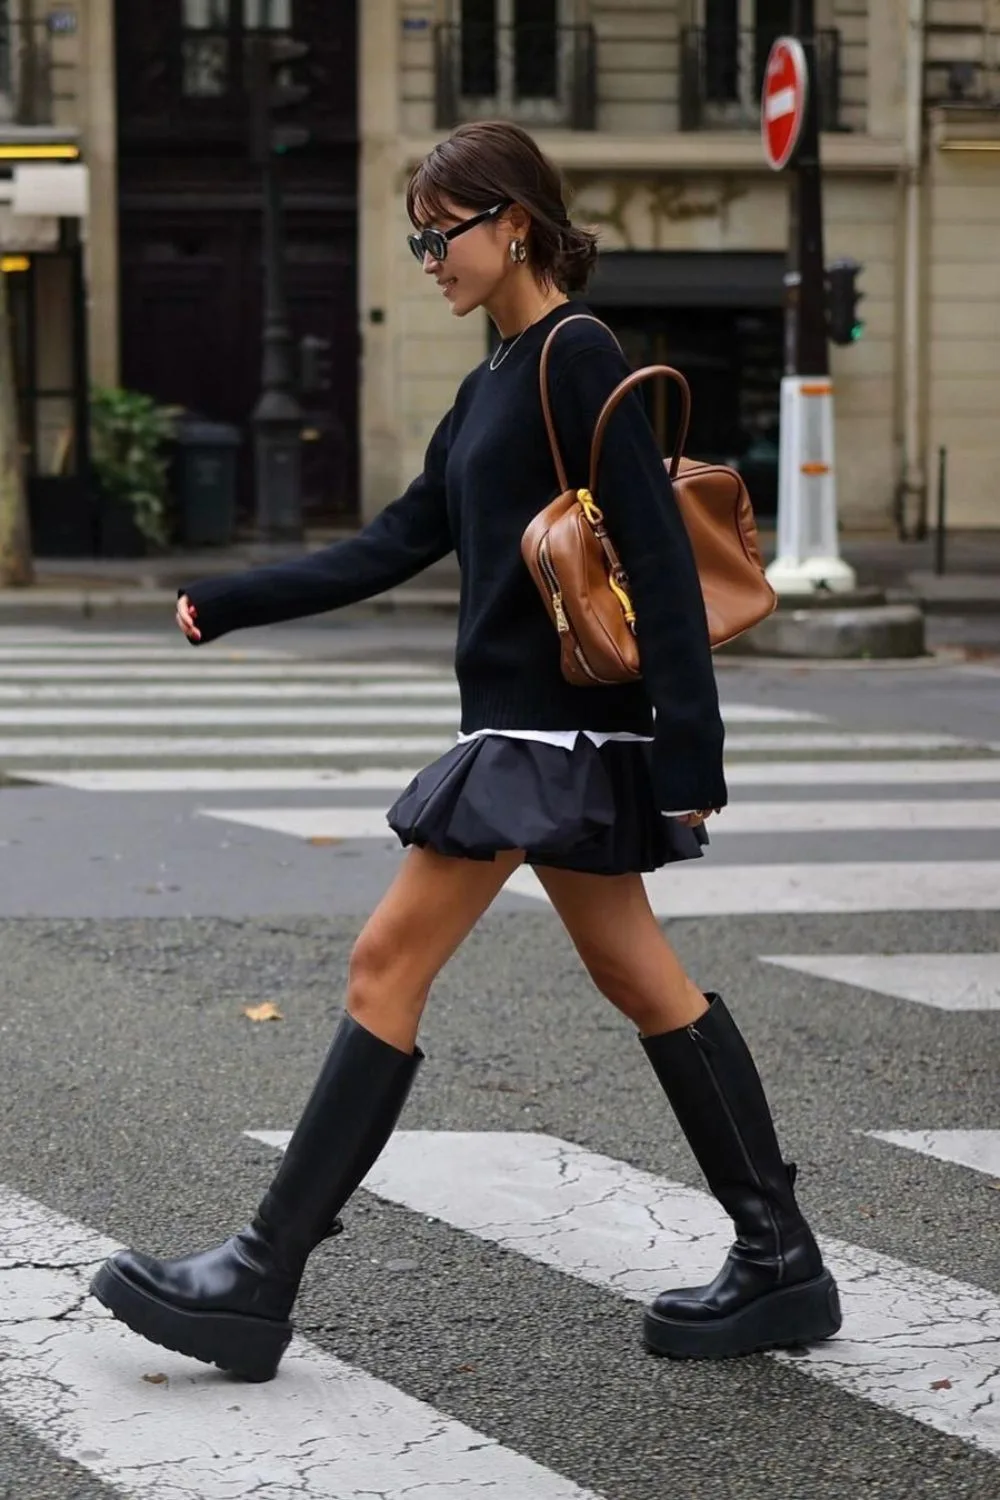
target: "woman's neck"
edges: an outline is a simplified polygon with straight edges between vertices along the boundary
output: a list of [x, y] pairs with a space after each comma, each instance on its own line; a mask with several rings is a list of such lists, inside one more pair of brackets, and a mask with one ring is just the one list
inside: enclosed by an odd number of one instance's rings
[[503, 340], [516, 335], [550, 311], [568, 300], [565, 294], [552, 284], [545, 286], [532, 279], [511, 278], [514, 283], [501, 289], [494, 300], [486, 304], [486, 309]]

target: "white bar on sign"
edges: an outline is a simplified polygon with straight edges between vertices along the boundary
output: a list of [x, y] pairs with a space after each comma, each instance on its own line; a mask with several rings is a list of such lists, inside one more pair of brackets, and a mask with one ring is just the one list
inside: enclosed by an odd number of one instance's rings
[[[711, 1196], [551, 1136], [529, 1133], [398, 1131], [363, 1184], [376, 1195], [622, 1297], [645, 1302], [666, 1287], [703, 1284], [715, 1272], [731, 1244], [731, 1226]], [[845, 1324], [840, 1336], [797, 1353], [771, 1355], [803, 1375], [817, 1377], [870, 1402], [1000, 1454], [1000, 1298], [987, 1291], [839, 1240], [824, 1238], [823, 1248], [841, 1293]], [[247, 1132], [256, 1140], [283, 1148], [288, 1132]]]
[[949, 1011], [1000, 1010], [1000, 953], [905, 953], [884, 954], [761, 955], [762, 962], [862, 989], [886, 996]]
[[142, 707], [86, 708], [46, 707], [0, 708], [0, 726], [34, 728], [74, 727], [78, 728], [119, 726], [124, 728], [167, 727], [177, 724], [185, 728], [227, 726], [248, 728], [257, 725], [311, 727], [411, 724], [422, 725], [448, 724], [458, 728], [459, 713], [457, 703], [444, 705], [424, 704], [417, 706], [387, 703], [383, 705], [360, 704], [326, 707], [251, 706], [244, 708], [211, 707], [155, 708]]
[[[232, 1500], [239, 1496], [308, 1494], [318, 1500], [377, 1494], [383, 1500], [456, 1495], [468, 1500], [600, 1500], [595, 1494], [384, 1382], [296, 1337], [274, 1383], [234, 1385], [212, 1369], [150, 1345], [116, 1322], [92, 1300], [81, 1302], [95, 1264], [116, 1248], [113, 1243], [11, 1191], [0, 1189], [0, 1246], [5, 1247], [0, 1280], [0, 1409], [53, 1451], [134, 1500]], [[150, 1384], [150, 1373], [167, 1378]]]
[[[714, 867], [707, 861], [684, 862], [643, 876], [655, 915], [674, 918], [738, 915], [957, 910], [1000, 911], [1000, 861], [885, 862], [766, 864]], [[503, 888], [510, 893], [545, 901], [549, 900], [529, 867], [517, 868]]]
[[238, 767], [214, 770], [205, 768], [143, 769], [52, 771], [31, 768], [19, 770], [17, 775], [24, 780], [84, 791], [114, 793], [225, 792], [264, 792], [330, 790], [382, 790], [391, 797], [416, 776], [418, 768], [385, 766], [355, 770], [294, 768], [250, 769]]
[[769, 121], [794, 113], [796, 109], [796, 94], [794, 88], [787, 87], [765, 96], [764, 107], [765, 119]]
[[943, 1130], [939, 1131], [869, 1131], [864, 1133], [870, 1137], [951, 1164], [959, 1165], [1000, 1180], [1000, 1130]]
[[455, 744], [455, 737], [401, 736], [274, 737], [248, 736], [239, 738], [187, 737], [145, 737], [103, 736], [72, 737], [55, 735], [47, 737], [30, 736], [0, 740], [0, 761], [49, 758], [66, 760], [179, 759], [258, 759], [266, 757], [338, 757], [383, 754], [440, 755]]

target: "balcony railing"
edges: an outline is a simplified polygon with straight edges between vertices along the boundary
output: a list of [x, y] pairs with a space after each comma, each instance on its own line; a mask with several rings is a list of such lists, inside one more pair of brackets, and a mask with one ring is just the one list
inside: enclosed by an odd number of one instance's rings
[[[685, 131], [720, 129], [757, 130], [760, 126], [760, 103], [764, 73], [773, 37], [757, 31], [709, 32], [703, 28], [684, 28], [681, 35], [680, 81], [680, 128]], [[816, 54], [820, 128], [825, 131], [840, 130], [840, 37], [836, 29], [817, 32]]]
[[10, 18], [0, 10], [0, 125], [47, 126], [69, 123], [75, 98], [76, 39], [74, 34], [64, 32], [56, 15], [46, 20], [29, 21]]
[[464, 120], [500, 116], [528, 125], [590, 130], [596, 124], [596, 91], [595, 38], [592, 26], [561, 26], [528, 23], [514, 26], [496, 26], [488, 24], [438, 25], [435, 30], [436, 126], [447, 130]]
[[925, 87], [925, 102], [955, 108], [1000, 108], [1000, 28], [969, 23], [935, 22], [926, 26]]

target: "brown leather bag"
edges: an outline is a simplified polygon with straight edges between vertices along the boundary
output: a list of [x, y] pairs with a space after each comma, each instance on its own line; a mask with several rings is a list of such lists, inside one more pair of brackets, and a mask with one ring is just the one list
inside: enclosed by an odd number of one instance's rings
[[550, 346], [562, 326], [587, 314], [575, 314], [559, 322], [548, 335], [541, 354], [540, 383], [543, 412], [561, 494], [530, 521], [522, 537], [521, 552], [560, 637], [562, 675], [574, 685], [611, 685], [641, 678], [634, 611], [626, 575], [595, 498], [600, 453], [608, 421], [622, 398], [641, 382], [659, 375], [675, 381], [681, 389], [682, 415], [673, 453], [666, 465], [694, 553], [706, 608], [711, 646], [716, 647], [737, 637], [774, 611], [778, 600], [765, 576], [751, 502], [741, 475], [731, 468], [682, 458], [690, 421], [691, 393], [685, 377], [668, 365], [652, 365], [634, 371], [612, 391], [599, 414], [592, 439], [588, 489], [570, 489], [552, 417], [547, 376]]

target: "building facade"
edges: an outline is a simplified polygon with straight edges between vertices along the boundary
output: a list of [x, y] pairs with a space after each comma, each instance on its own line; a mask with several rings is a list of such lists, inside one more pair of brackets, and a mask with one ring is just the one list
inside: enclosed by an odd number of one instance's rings
[[[759, 85], [770, 42], [790, 26], [791, 0], [365, 0], [361, 33], [361, 255], [363, 511], [370, 515], [397, 494], [419, 466], [428, 434], [464, 374], [489, 347], [485, 317], [452, 320], [406, 250], [403, 188], [410, 167], [459, 120], [495, 115], [521, 120], [560, 165], [572, 190], [574, 218], [600, 231], [603, 258], [588, 301], [615, 328], [633, 361], [665, 360], [686, 370], [695, 393], [691, 453], [741, 461], [763, 518], [775, 502], [778, 387], [782, 371], [782, 279], [787, 242], [787, 180], [765, 167], [759, 137]], [[846, 527], [915, 530], [925, 515], [938, 446], [949, 448], [950, 520], [954, 527], [1000, 527], [995, 475], [1000, 453], [1000, 255], [1000, 0], [816, 0], [827, 261], [848, 255], [862, 262], [864, 337], [848, 348], [833, 348], [840, 517]]]

